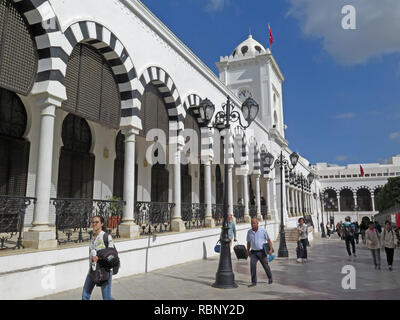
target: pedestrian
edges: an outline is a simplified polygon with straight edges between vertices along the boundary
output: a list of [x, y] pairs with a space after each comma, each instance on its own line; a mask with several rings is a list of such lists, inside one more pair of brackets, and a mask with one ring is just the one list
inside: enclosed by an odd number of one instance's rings
[[261, 207], [262, 206], [266, 206], [266, 201], [264, 197], [262, 196], [260, 200]]
[[[351, 219], [348, 215], [345, 219], [345, 221], [342, 225], [342, 237], [344, 238], [346, 245], [346, 249], [348, 253], [350, 260], [353, 252], [353, 257], [356, 257], [355, 240], [355, 225], [350, 222], [352, 220]], [[352, 248], [352, 252], [351, 253], [350, 247], [350, 243]]]
[[307, 262], [307, 252], [308, 232], [308, 228], [303, 217], [302, 217], [298, 219], [299, 225], [297, 226], [297, 230], [299, 235], [297, 245], [297, 262]]
[[330, 222], [328, 222], [326, 227], [327, 235], [330, 239], [331, 231], [331, 227]]
[[336, 227], [336, 231], [340, 239], [341, 238], [343, 241], [343, 237], [342, 239], [341, 234], [342, 221], [341, 221], [337, 223]]
[[381, 249], [380, 240], [380, 236], [378, 232], [375, 228], [375, 224], [371, 221], [368, 225], [370, 227], [366, 230], [365, 235], [365, 237], [367, 246], [371, 251], [373, 257], [373, 261], [376, 269], [380, 270], [380, 264], [381, 266], [380, 257], [380, 247]]
[[250, 260], [251, 278], [252, 284], [248, 287], [253, 287], [257, 285], [257, 262], [260, 261], [264, 269], [269, 280], [268, 283], [271, 284], [273, 283], [272, 274], [270, 268], [268, 264], [268, 260], [267, 255], [264, 249], [264, 245], [267, 240], [269, 249], [268, 253], [270, 256], [273, 252], [273, 248], [272, 243], [268, 235], [267, 231], [263, 228], [258, 226], [258, 220], [255, 218], [251, 218], [251, 228], [247, 234], [247, 249]]
[[230, 242], [230, 248], [232, 245], [232, 240], [237, 241], [236, 238], [236, 226], [234, 220], [233, 222], [233, 217], [231, 213], [228, 213], [228, 225], [229, 229], [228, 231], [228, 235]]
[[[91, 221], [93, 229], [93, 235], [90, 240], [89, 255], [89, 272], [86, 279], [83, 289], [82, 296], [82, 300], [90, 300], [91, 295], [96, 283], [92, 280], [91, 275], [92, 266], [100, 261], [97, 255], [97, 251], [107, 248], [104, 242], [105, 227], [104, 225], [105, 219], [101, 216], [94, 216]], [[114, 300], [111, 295], [112, 272], [113, 271], [109, 270], [109, 280], [101, 285], [101, 289], [103, 300]], [[111, 235], [108, 235], [108, 247], [114, 246]]]
[[362, 237], [363, 244], [366, 244], [365, 235], [366, 230], [368, 229], [368, 225], [366, 221], [364, 220], [362, 220], [360, 228], [360, 232]]
[[384, 230], [382, 236], [382, 250], [384, 249], [386, 253], [387, 261], [389, 270], [392, 271], [393, 260], [395, 248], [397, 247], [397, 237], [393, 230], [392, 226], [390, 221], [386, 221], [385, 224]]

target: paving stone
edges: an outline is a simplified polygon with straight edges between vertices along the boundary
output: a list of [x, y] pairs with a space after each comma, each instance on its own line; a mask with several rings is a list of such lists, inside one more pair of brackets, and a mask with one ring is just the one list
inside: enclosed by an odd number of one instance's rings
[[[261, 264], [257, 264], [257, 277], [259, 282], [255, 288], [247, 288], [251, 281], [250, 272], [250, 261], [238, 260], [232, 254], [232, 265], [238, 289], [218, 289], [210, 286], [214, 283], [219, 261], [219, 256], [154, 271], [149, 273], [113, 280], [112, 287], [112, 296], [118, 300], [151, 300], [155, 299], [170, 300], [213, 300], [294, 299], [400, 299], [400, 268], [399, 249], [395, 252], [394, 271], [387, 271], [386, 255], [381, 253], [382, 270], [375, 270], [373, 265], [370, 251], [361, 243], [357, 246], [357, 257], [349, 261], [347, 255], [344, 242], [339, 239], [321, 239], [317, 238], [308, 249], [309, 257], [307, 264], [297, 263], [295, 255], [295, 243], [287, 243], [289, 254], [289, 259], [275, 259], [271, 264], [274, 282], [271, 286], [267, 282], [267, 278]], [[354, 266], [356, 273], [356, 290], [346, 290], [342, 288], [342, 279], [347, 275], [341, 273], [343, 267], [349, 265]], [[82, 288], [40, 298], [40, 300], [66, 300], [81, 299]], [[92, 296], [94, 300], [102, 299], [100, 288], [95, 288]], [[275, 251], [279, 248], [279, 243], [274, 243]]]

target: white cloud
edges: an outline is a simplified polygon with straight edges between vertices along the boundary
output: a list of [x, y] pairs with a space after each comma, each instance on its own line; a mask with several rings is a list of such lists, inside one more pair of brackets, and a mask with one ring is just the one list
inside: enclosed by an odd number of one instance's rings
[[357, 115], [354, 113], [342, 113], [344, 114], [339, 114], [335, 116], [334, 115], [334, 119], [351, 119], [355, 117]]
[[396, 140], [400, 139], [400, 132], [394, 132], [390, 134], [389, 137], [390, 140]]
[[[288, 15], [298, 19], [302, 30], [305, 35], [321, 39], [325, 50], [334, 57], [337, 62], [343, 64], [357, 64], [366, 62], [369, 58], [381, 56], [385, 54], [400, 52], [400, 39], [399, 35], [400, 25], [400, 0], [395, 0], [287, 0], [290, 4], [290, 9]], [[356, 30], [344, 30], [342, 27], [342, 20], [346, 15], [342, 14], [342, 8], [349, 4], [355, 7], [356, 11]]]
[[216, 11], [224, 9], [224, 7], [230, 3], [230, 0], [208, 0], [208, 1], [205, 8], [206, 11]]
[[345, 161], [349, 158], [347, 156], [341, 155], [340, 156], [336, 156], [335, 159], [335, 161]]

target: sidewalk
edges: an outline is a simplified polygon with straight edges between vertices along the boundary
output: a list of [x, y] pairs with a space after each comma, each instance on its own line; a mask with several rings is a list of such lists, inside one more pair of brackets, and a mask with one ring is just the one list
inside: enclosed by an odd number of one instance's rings
[[[400, 268], [399, 249], [395, 252], [394, 271], [387, 271], [386, 255], [381, 251], [382, 270], [374, 270], [371, 253], [361, 242], [357, 247], [357, 257], [349, 262], [344, 241], [333, 239], [317, 239], [310, 244], [308, 264], [296, 263], [295, 250], [295, 243], [287, 243], [289, 251], [289, 259], [281, 258], [275, 259], [271, 265], [274, 283], [270, 285], [261, 264], [257, 264], [258, 286], [251, 288], [246, 287], [250, 284], [250, 261], [238, 260], [232, 253], [232, 264], [238, 289], [217, 289], [212, 287], [218, 267], [219, 256], [180, 265], [130, 277], [112, 280], [112, 296], [118, 300], [197, 300], [249, 300], [274, 299], [400, 299]], [[356, 290], [346, 290], [342, 288], [342, 280], [347, 274], [341, 274], [342, 268], [346, 265], [353, 265], [356, 271]], [[72, 300], [81, 299], [82, 288], [41, 298], [37, 300]], [[102, 298], [100, 289], [96, 287], [91, 298], [97, 300]], [[280, 244], [275, 242], [274, 246], [276, 254]], [[82, 275], [82, 287], [86, 276]], [[315, 234], [316, 238], [320, 236]]]

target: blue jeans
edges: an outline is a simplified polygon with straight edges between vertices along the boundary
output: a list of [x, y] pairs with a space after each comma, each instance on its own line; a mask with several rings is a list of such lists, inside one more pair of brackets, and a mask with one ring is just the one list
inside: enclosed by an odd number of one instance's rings
[[[82, 296], [82, 300], [90, 300], [92, 292], [95, 286], [95, 284], [92, 280], [89, 274], [88, 273], [83, 289]], [[101, 287], [102, 294], [103, 300], [114, 300], [111, 295], [112, 272], [113, 271], [110, 271], [110, 278], [108, 282], [102, 286]]]

